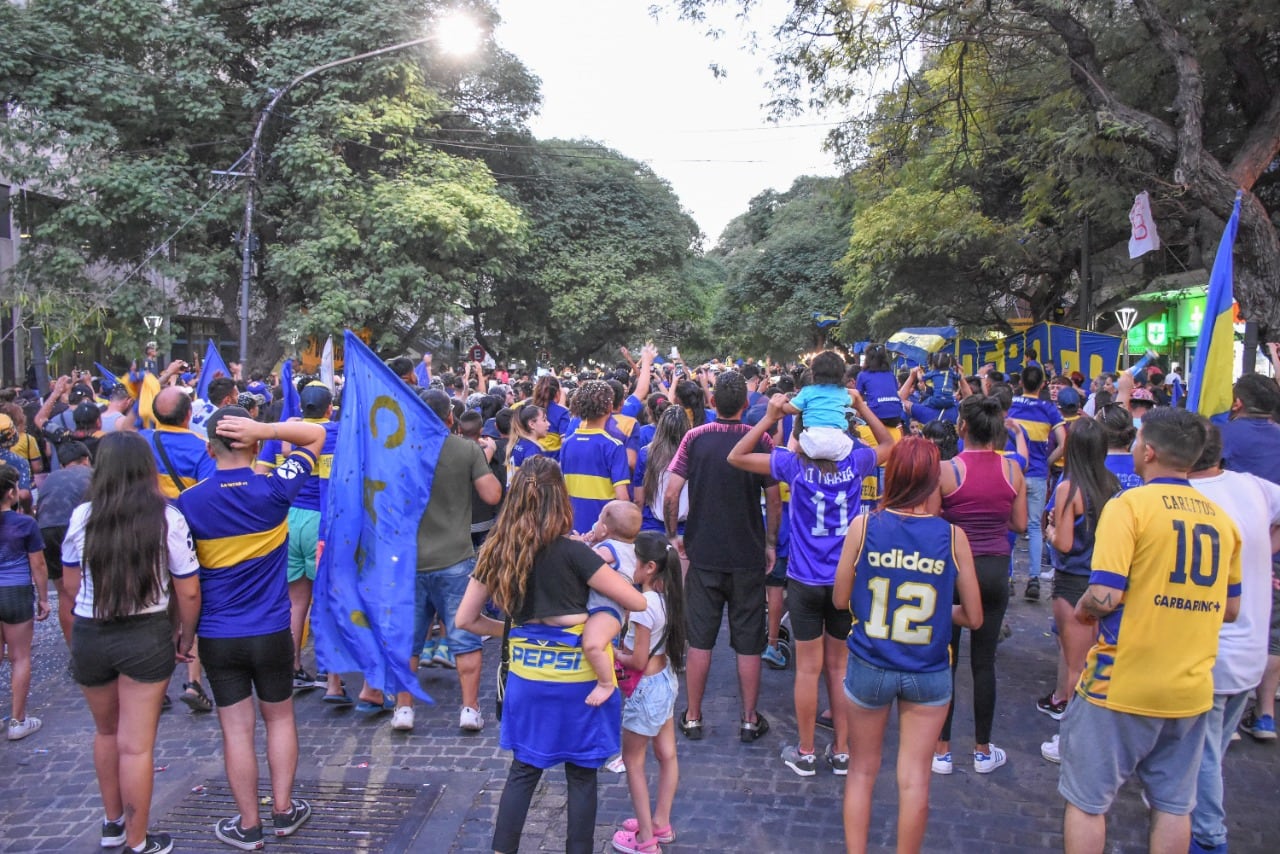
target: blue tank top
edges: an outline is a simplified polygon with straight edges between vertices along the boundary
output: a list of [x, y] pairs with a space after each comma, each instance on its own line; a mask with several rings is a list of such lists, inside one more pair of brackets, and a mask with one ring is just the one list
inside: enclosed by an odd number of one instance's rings
[[1053, 563], [1055, 570], [1074, 576], [1089, 576], [1091, 572], [1091, 563], [1095, 540], [1096, 528], [1092, 529], [1088, 528], [1088, 500], [1082, 498], [1085, 503], [1085, 512], [1077, 516], [1074, 521], [1072, 546], [1067, 552], [1053, 550], [1055, 559]]
[[847, 642], [851, 652], [872, 665], [897, 671], [926, 672], [948, 669], [952, 614], [957, 568], [953, 552], [955, 534], [951, 524], [936, 516], [913, 516], [888, 510], [869, 514], [863, 547], [857, 562], [850, 606], [854, 623]]

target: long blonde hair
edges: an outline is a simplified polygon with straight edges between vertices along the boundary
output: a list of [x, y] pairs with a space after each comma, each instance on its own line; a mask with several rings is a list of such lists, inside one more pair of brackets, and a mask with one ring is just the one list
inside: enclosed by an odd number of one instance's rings
[[489, 535], [479, 552], [473, 577], [485, 585], [496, 604], [511, 616], [522, 608], [535, 556], [552, 542], [573, 531], [573, 510], [559, 465], [549, 457], [535, 456], [526, 460], [512, 477], [503, 506]]

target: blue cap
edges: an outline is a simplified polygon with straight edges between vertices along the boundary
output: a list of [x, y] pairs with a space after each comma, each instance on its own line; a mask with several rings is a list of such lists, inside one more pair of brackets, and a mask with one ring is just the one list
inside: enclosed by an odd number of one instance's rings
[[1057, 403], [1060, 407], [1065, 406], [1073, 406], [1077, 407], [1081, 405], [1082, 401], [1080, 393], [1073, 388], [1069, 387], [1064, 387], [1058, 392], [1057, 399]]
[[191, 372], [185, 372], [181, 374], [180, 378], [183, 383], [189, 383], [195, 376], [195, 374]]

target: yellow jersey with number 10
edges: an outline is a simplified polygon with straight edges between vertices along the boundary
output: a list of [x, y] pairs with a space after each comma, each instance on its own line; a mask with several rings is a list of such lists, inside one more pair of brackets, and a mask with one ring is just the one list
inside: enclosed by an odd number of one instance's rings
[[1087, 701], [1115, 711], [1158, 718], [1192, 717], [1208, 710], [1214, 701], [1212, 673], [1227, 597], [1241, 595], [1241, 542], [1237, 527], [1222, 509], [1183, 480], [1156, 479], [1112, 498], [1104, 508], [1097, 529], [1090, 583], [1124, 591], [1122, 608], [1099, 621], [1099, 636], [1089, 653], [1076, 692]]

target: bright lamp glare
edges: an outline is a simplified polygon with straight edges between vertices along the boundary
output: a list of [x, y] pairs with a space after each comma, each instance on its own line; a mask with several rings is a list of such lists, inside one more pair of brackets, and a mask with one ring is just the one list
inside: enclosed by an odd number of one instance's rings
[[474, 53], [480, 45], [483, 33], [477, 23], [468, 13], [461, 11], [454, 11], [440, 18], [435, 25], [436, 41], [444, 53], [455, 56], [464, 56]]

